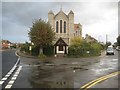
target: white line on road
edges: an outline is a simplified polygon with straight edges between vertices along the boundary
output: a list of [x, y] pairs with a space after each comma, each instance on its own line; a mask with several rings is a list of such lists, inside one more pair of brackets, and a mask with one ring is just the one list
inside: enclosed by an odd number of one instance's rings
[[5, 77], [1, 79], [3, 80], [1, 81], [7, 80], [7, 78]]
[[2, 85], [4, 82], [5, 81], [0, 81], [0, 85]]
[[115, 61], [119, 59], [113, 59], [111, 60], [115, 60]]
[[22, 68], [22, 66], [19, 66], [17, 70], [11, 79], [8, 83], [6, 87], [4, 88], [8, 88], [7, 89], [12, 87], [12, 86], [17, 78]]
[[4, 88], [11, 88], [12, 86], [13, 85], [8, 85]]
[[[17, 51], [15, 52], [16, 56], [17, 56], [18, 56], [18, 60], [17, 61], [11, 70], [0, 80], [0, 86], [10, 77], [17, 67], [18, 63], [19, 65], [20, 60], [20, 56], [18, 55], [17, 55]], [[7, 79], [6, 80], [6, 78], [7, 78]]]

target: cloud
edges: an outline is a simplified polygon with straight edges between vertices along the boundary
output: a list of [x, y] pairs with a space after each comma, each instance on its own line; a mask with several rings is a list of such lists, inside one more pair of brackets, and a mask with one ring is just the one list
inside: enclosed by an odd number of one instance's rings
[[[101, 40], [105, 41], [105, 34], [108, 34], [108, 36], [112, 36], [117, 37], [118, 31], [118, 3], [116, 2], [3, 2], [2, 9], [2, 15], [3, 33], [3, 38], [12, 40], [13, 41], [24, 41], [29, 40], [28, 36], [27, 34], [29, 29], [32, 25], [32, 22], [36, 19], [37, 19], [41, 18], [47, 20], [48, 18], [48, 11], [51, 10], [56, 14], [57, 13], [58, 13], [62, 4], [62, 8], [65, 13], [68, 14], [70, 10], [73, 10], [75, 17], [75, 23], [81, 23], [83, 27], [83, 36], [87, 33], [94, 36], [95, 38], [99, 38], [97, 37], [101, 36]], [[113, 38], [109, 37], [110, 41], [115, 42], [115, 38], [113, 41]], [[11, 39], [10, 37], [11, 35]]]

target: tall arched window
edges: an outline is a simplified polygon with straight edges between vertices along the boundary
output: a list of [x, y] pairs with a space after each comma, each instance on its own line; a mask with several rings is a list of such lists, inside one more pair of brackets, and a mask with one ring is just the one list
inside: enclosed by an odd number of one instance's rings
[[66, 33], [66, 22], [64, 20], [64, 33]]
[[56, 23], [56, 33], [58, 33], [58, 20]]
[[60, 33], [62, 33], [62, 20], [60, 20]]

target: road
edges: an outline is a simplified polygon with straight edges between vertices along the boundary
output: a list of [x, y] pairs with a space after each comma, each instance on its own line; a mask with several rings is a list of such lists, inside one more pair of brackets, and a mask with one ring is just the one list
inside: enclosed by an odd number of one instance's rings
[[[14, 72], [17, 73], [17, 72], [19, 73], [17, 77], [14, 77], [15, 76], [14, 73], [12, 78], [17, 78], [13, 81], [11, 89], [12, 88], [77, 88], [79, 89], [86, 84], [100, 77], [111, 74], [112, 73], [118, 71], [118, 53], [119, 52], [115, 51], [116, 54], [115, 55], [107, 56], [103, 53], [103, 55], [98, 57], [84, 58], [50, 58], [45, 61], [41, 61], [37, 59], [21, 57], [20, 60], [21, 62], [18, 68], [19, 69]], [[91, 88], [118, 88], [118, 75], [116, 75], [112, 77], [102, 81], [90, 87]], [[9, 59], [10, 60], [14, 57], [10, 56]], [[14, 55], [16, 58], [16, 59], [18, 58]], [[4, 67], [6, 65], [5, 63]], [[11, 52], [13, 52], [12, 50]], [[22, 81], [23, 83], [21, 83]], [[5, 74], [5, 71], [4, 72]], [[24, 79], [24, 82], [23, 81]], [[9, 86], [9, 83], [8, 84]]]
[[18, 58], [15, 54], [15, 50], [5, 50], [3, 51], [2, 52], [2, 78], [7, 74], [14, 65], [16, 62]]

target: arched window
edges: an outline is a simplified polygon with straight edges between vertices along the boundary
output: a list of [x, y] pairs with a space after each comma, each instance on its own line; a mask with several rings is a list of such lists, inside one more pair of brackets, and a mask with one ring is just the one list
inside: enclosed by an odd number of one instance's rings
[[58, 20], [56, 23], [56, 33], [58, 33]]
[[66, 22], [64, 20], [64, 33], [66, 33]]
[[60, 20], [60, 33], [62, 33], [62, 20]]

